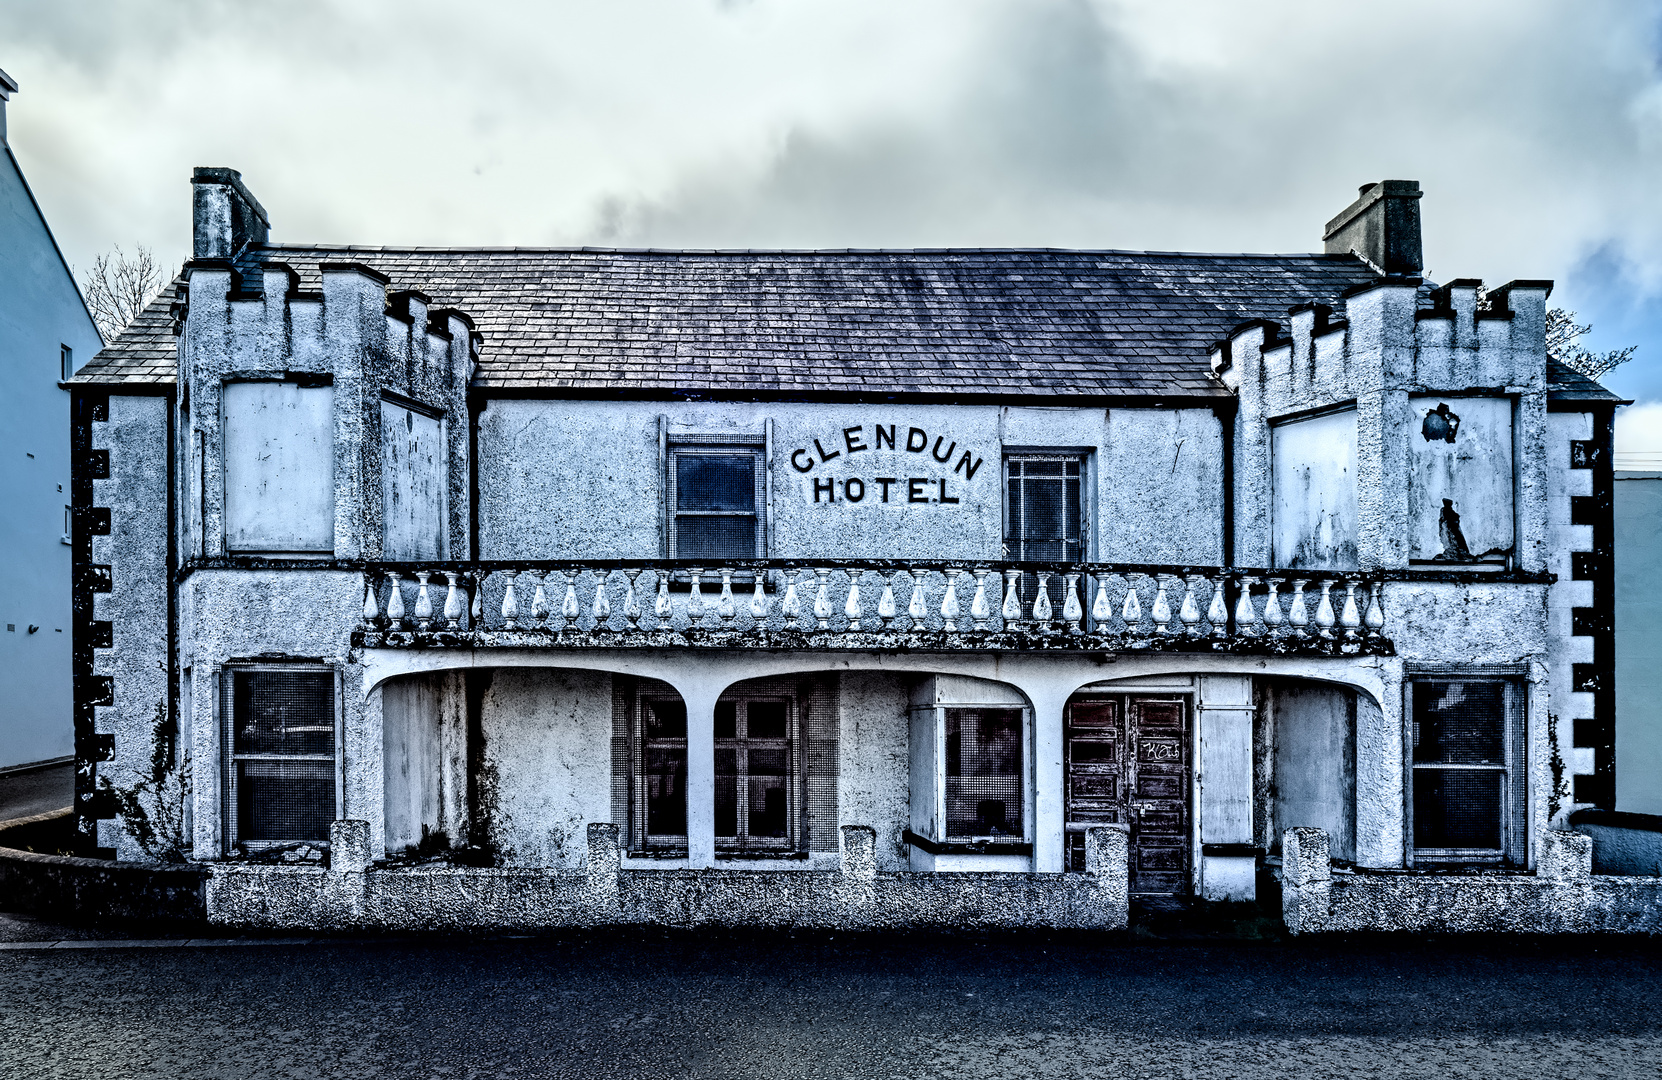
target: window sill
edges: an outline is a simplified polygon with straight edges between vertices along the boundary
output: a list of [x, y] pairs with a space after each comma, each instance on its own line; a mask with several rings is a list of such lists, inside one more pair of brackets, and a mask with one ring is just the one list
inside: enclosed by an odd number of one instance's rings
[[736, 861], [769, 861], [792, 860], [808, 861], [809, 852], [779, 849], [774, 850], [718, 851], [715, 857], [717, 862]]
[[1031, 856], [1034, 845], [1024, 841], [988, 839], [984, 840], [960, 840], [936, 841], [919, 835], [908, 829], [902, 832], [903, 841], [931, 855], [998, 855]]

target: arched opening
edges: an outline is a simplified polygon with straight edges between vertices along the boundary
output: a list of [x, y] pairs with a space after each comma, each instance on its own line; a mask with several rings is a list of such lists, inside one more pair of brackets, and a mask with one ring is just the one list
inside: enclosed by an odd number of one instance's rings
[[1267, 851], [1279, 852], [1281, 834], [1293, 827], [1319, 827], [1328, 833], [1332, 858], [1349, 863], [1356, 859], [1356, 736], [1359, 712], [1365, 710], [1377, 716], [1380, 707], [1369, 697], [1343, 685], [1299, 678], [1267, 678], [1259, 680], [1259, 705], [1254, 735], [1255, 749], [1256, 830], [1259, 844]]

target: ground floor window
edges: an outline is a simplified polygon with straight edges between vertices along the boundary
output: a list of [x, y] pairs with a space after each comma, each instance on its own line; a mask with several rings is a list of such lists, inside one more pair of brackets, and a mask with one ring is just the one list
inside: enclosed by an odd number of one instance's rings
[[1412, 778], [1410, 808], [1416, 860], [1523, 860], [1527, 838], [1527, 814], [1521, 686], [1515, 681], [1501, 679], [1424, 677], [1411, 680], [1408, 687]]
[[1023, 726], [1024, 710], [1009, 708], [946, 708], [944, 712], [944, 762], [946, 839], [1020, 838], [1024, 837], [1024, 782]]
[[221, 712], [227, 735], [227, 835], [233, 844], [272, 844], [327, 841], [330, 823], [340, 817], [336, 672], [331, 668], [293, 665], [226, 668], [222, 674]]
[[795, 702], [786, 698], [743, 698], [718, 700], [715, 711], [715, 833], [718, 850], [794, 850], [800, 833], [799, 810], [801, 800], [796, 765], [799, 756]]
[[637, 833], [646, 848], [685, 850], [687, 843], [686, 779], [687, 775], [687, 715], [684, 703], [678, 698], [643, 697], [639, 705], [639, 768], [637, 772]]

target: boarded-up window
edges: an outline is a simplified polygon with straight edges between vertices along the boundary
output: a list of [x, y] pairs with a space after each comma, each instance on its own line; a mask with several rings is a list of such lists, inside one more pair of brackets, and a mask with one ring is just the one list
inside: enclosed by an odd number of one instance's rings
[[383, 558], [396, 561], [446, 558], [447, 471], [443, 421], [437, 417], [397, 402], [382, 400], [381, 407], [383, 522]]
[[1346, 410], [1277, 425], [1272, 432], [1272, 555], [1275, 567], [1310, 569], [1345, 569], [1357, 566], [1356, 411]]
[[226, 810], [229, 838], [235, 843], [325, 842], [330, 824], [337, 817], [335, 673], [329, 668], [293, 666], [226, 669], [221, 676], [221, 712], [229, 737], [229, 789]]
[[1524, 736], [1519, 688], [1514, 682], [1496, 679], [1427, 679], [1410, 682], [1410, 733], [1413, 773], [1412, 796], [1413, 832], [1416, 858], [1524, 859], [1527, 828], [1527, 809], [1524, 786]]
[[225, 544], [233, 552], [329, 553], [334, 547], [333, 398], [331, 386], [306, 387], [290, 382], [237, 382], [225, 384], [222, 403], [225, 482]]
[[1511, 400], [1503, 398], [1454, 398], [1410, 397], [1414, 428], [1409, 432], [1410, 454], [1409, 499], [1412, 561], [1446, 563], [1504, 563], [1514, 548], [1513, 441]]

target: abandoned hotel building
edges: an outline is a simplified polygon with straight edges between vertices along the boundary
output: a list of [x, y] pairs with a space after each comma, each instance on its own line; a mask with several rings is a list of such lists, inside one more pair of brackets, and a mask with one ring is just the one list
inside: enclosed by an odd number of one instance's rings
[[233, 170], [195, 171], [193, 260], [135, 324], [68, 382], [73, 394], [77, 813], [86, 851], [140, 860], [167, 846], [204, 868], [208, 916], [241, 925], [429, 927], [629, 923], [1120, 926], [1137, 895], [1243, 900], [1278, 887], [1293, 928], [1427, 925], [1627, 926], [1650, 901], [1589, 875], [1587, 837], [1560, 830], [1572, 809], [1609, 804], [1613, 790], [1608, 551], [1612, 394], [1547, 359], [1544, 281], [1423, 280], [1417, 183], [1375, 183], [1326, 227], [1325, 254], [1272, 255], [1053, 250], [759, 251], [338, 247], [270, 242], [266, 212]]

